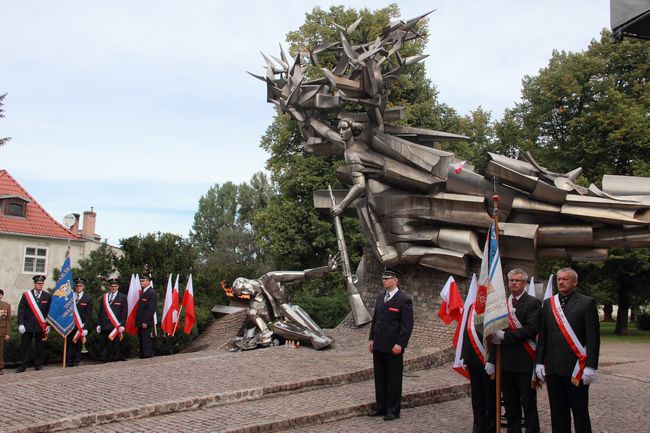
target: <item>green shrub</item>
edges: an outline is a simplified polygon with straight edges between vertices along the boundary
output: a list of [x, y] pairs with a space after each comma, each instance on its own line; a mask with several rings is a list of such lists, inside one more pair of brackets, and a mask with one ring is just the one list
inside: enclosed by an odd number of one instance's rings
[[650, 313], [646, 312], [645, 312], [637, 314], [637, 318], [636, 325], [639, 330], [650, 330]]

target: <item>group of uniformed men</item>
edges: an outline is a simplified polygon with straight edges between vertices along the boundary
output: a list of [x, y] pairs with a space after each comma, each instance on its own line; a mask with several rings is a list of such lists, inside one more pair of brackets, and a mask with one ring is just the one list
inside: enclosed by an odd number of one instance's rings
[[552, 433], [571, 433], [571, 414], [576, 432], [585, 433], [591, 432], [588, 404], [589, 385], [594, 381], [598, 362], [600, 339], [598, 314], [595, 299], [577, 292], [578, 276], [572, 268], [563, 268], [557, 272], [558, 293], [540, 304], [537, 298], [526, 293], [528, 275], [522, 269], [513, 269], [508, 274], [509, 296], [507, 300], [510, 327], [504, 331], [498, 331], [493, 336], [491, 350], [481, 349], [480, 341], [483, 337], [480, 333], [481, 327], [477, 325], [465, 328], [462, 355], [470, 375], [474, 433], [491, 433], [499, 431], [496, 425], [496, 399], [495, 372], [496, 344], [501, 346], [501, 383], [508, 433], [522, 432], [522, 414], [526, 433], [539, 433], [540, 426], [537, 408], [537, 388], [546, 382], [551, 414]]
[[[18, 373], [24, 372], [28, 366], [32, 342], [35, 350], [34, 365], [35, 370], [41, 370], [44, 359], [44, 343], [50, 331], [50, 327], [46, 322], [52, 299], [51, 294], [43, 290], [45, 275], [37, 275], [33, 277], [34, 287], [24, 293], [19, 303], [17, 316], [18, 330], [21, 336]], [[117, 279], [108, 279], [109, 291], [101, 296], [98, 310], [96, 332], [101, 334], [101, 347], [100, 360], [104, 362], [119, 361], [121, 357], [120, 342], [125, 331], [128, 311], [127, 296], [119, 291], [119, 283]], [[67, 337], [67, 353], [66, 366], [73, 367], [79, 365], [82, 349], [89, 331], [93, 329], [93, 301], [90, 295], [84, 292], [86, 280], [77, 277], [74, 282], [75, 324], [73, 329]], [[143, 275], [140, 279], [141, 290], [139, 296], [135, 320], [139, 343], [140, 358], [149, 358], [153, 356], [152, 331], [154, 327], [154, 316], [157, 304], [157, 295], [153, 287], [149, 276]], [[0, 349], [0, 375], [3, 366]], [[4, 322], [0, 313], [0, 325]]]

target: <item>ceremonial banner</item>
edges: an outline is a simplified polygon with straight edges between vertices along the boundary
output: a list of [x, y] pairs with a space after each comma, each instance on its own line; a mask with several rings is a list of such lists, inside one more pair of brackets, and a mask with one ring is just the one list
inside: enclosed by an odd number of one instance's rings
[[478, 285], [476, 276], [474, 273], [463, 308], [463, 315], [458, 327], [456, 334], [458, 334], [458, 340], [455, 349], [455, 356], [453, 364], [453, 369], [468, 379], [469, 379], [469, 373], [462, 358], [462, 348], [464, 340], [464, 332], [459, 332], [459, 330], [464, 330], [467, 325], [469, 312], [473, 310], [472, 306], [476, 299], [478, 289]]
[[74, 310], [73, 281], [69, 250], [66, 254], [57, 283], [56, 283], [52, 297], [49, 313], [46, 321], [64, 338], [74, 329]]
[[489, 239], [488, 272], [485, 309], [483, 317], [483, 334], [484, 344], [487, 344], [487, 338], [498, 330], [502, 330], [509, 327], [505, 289], [495, 225], [492, 223], [489, 233]]

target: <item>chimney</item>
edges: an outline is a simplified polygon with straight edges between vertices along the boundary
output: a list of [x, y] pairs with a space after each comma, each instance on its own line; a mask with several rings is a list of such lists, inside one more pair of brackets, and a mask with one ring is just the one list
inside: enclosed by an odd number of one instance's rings
[[93, 239], [95, 238], [95, 234], [96, 214], [91, 206], [91, 211], [84, 211], [83, 216], [83, 220], [82, 235], [87, 238]]
[[75, 221], [73, 225], [70, 229], [73, 234], [78, 235], [79, 233], [79, 228], [80, 214], [76, 213], [73, 213], [74, 217], [75, 217]]

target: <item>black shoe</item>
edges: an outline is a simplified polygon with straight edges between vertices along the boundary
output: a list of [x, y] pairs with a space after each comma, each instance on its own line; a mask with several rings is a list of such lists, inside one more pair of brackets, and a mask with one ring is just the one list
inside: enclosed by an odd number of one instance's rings
[[25, 367], [21, 366], [20, 366], [16, 369], [16, 373], [22, 373], [26, 371]]
[[383, 418], [384, 421], [391, 421], [399, 418], [400, 417], [399, 415], [391, 414], [390, 413], [383, 416]]
[[39, 371], [43, 369], [43, 366], [39, 365], [34, 367], [36, 371]]
[[372, 417], [382, 416], [385, 415], [385, 412], [378, 411], [373, 409], [367, 413], [367, 416]]

